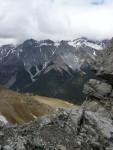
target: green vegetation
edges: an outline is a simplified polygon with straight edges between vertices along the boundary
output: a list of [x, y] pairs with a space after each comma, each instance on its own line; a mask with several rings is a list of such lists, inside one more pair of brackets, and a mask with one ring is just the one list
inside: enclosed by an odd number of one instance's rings
[[33, 93], [35, 95], [40, 95], [44, 96], [57, 98], [61, 99], [77, 104], [82, 104], [85, 99], [85, 96], [82, 91], [83, 91], [83, 87], [86, 82], [91, 78], [96, 78], [95, 74], [89, 69], [90, 70], [86, 70], [86, 74], [84, 75], [79, 72], [72, 72], [72, 76], [73, 74], [72, 78], [66, 71], [62, 70], [62, 73], [54, 70], [54, 69], [45, 74], [41, 75], [36, 78], [37, 80], [32, 84], [26, 87], [19, 92], [26, 93]]

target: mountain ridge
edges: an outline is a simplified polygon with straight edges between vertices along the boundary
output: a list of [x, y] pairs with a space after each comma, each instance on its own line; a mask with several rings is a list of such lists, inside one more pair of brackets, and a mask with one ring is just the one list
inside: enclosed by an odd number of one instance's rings
[[[97, 41], [93, 41], [86, 38], [81, 38], [71, 41], [63, 41], [55, 42], [51, 40], [47, 40], [37, 41], [33, 39], [27, 40], [20, 45], [15, 48], [11, 45], [5, 46], [6, 50], [4, 50], [1, 46], [0, 51], [0, 84], [7, 87], [17, 91], [22, 91], [22, 89], [26, 89], [26, 90], [23, 91], [27, 93], [30, 92], [25, 88], [36, 83], [37, 80], [37, 89], [41, 88], [38, 85], [38, 78], [40, 78], [47, 83], [47, 81], [50, 81], [50, 85], [46, 86], [49, 91], [45, 93], [45, 89], [44, 85], [41, 93], [38, 89], [35, 93], [36, 90], [34, 86], [31, 87], [34, 88], [34, 92], [32, 91], [34, 93], [52, 97], [61, 98], [66, 99], [79, 99], [79, 98], [74, 97], [73, 91], [71, 94], [73, 96], [67, 97], [66, 92], [67, 94], [67, 92], [63, 85], [68, 82], [70, 84], [78, 75], [82, 78], [81, 79], [85, 76], [89, 76], [88, 73], [92, 74], [90, 70], [90, 65], [94, 62], [96, 57], [99, 55], [102, 48], [105, 48], [109, 42], [108, 40], [100, 41], [102, 42]], [[83, 96], [80, 99], [85, 99], [85, 95], [83, 95], [81, 87], [84, 85], [82, 84], [77, 88], [81, 89], [80, 94], [78, 94]], [[51, 82], [53, 76], [56, 76], [55, 80]], [[73, 87], [72, 91], [76, 88], [76, 84], [75, 82], [75, 87], [71, 86]], [[54, 89], [55, 90], [49, 93], [50, 89]], [[58, 84], [58, 87], [57, 84], [61, 82], [59, 81], [63, 81], [62, 84]], [[48, 78], [44, 76], [48, 74]], [[69, 85], [67, 83], [67, 89]], [[56, 88], [54, 87], [55, 85], [56, 84]], [[63, 95], [63, 97], [60, 96]]]

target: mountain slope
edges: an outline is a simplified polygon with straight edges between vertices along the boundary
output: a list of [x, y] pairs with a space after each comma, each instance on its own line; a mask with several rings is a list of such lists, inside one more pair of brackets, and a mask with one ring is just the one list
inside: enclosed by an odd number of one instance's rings
[[[33, 92], [31, 93], [66, 99], [66, 98], [72, 100], [79, 99], [83, 100], [84, 96], [82, 93], [82, 88], [85, 80], [93, 76], [90, 70], [90, 65], [94, 62], [96, 57], [100, 54], [100, 50], [106, 47], [109, 42], [108, 40], [100, 41], [96, 41], [90, 40], [86, 38], [81, 38], [71, 41], [64, 41], [54, 42], [50, 40], [37, 41], [32, 39], [26, 41], [22, 44], [16, 47], [11, 45], [7, 45], [0, 47], [0, 84], [12, 89], [16, 91]], [[80, 86], [77, 85], [78, 81], [82, 80]], [[74, 97], [75, 92], [76, 92], [76, 97]], [[77, 95], [83, 95], [80, 97]], [[72, 83], [74, 79], [74, 84]], [[80, 76], [80, 79], [77, 77]], [[78, 94], [79, 92], [80, 90], [80, 94]], [[75, 87], [75, 91], [74, 90]]]
[[[90, 78], [97, 78], [94, 73], [90, 70], [90, 67], [84, 70], [86, 73], [87, 74], [82, 74], [84, 73], [77, 71], [78, 72], [74, 72], [71, 68], [68, 67], [68, 70], [66, 71], [60, 68], [60, 71], [56, 70], [55, 69], [56, 69], [54, 64], [52, 64], [46, 69], [42, 71], [40, 75], [35, 77], [35, 81], [31, 84], [23, 88], [20, 92], [25, 93], [31, 93], [35, 95], [35, 94], [44, 95], [50, 97], [60, 98], [71, 102], [74, 103], [78, 104], [82, 104], [82, 103], [85, 99], [85, 94], [81, 91], [83, 91], [83, 86], [89, 79]], [[49, 67], [49, 72], [48, 70]], [[51, 67], [51, 71], [50, 69]], [[54, 68], [53, 67], [54, 65]]]
[[[2, 87], [0, 87], [0, 123], [1, 125], [1, 121], [5, 123], [7, 123], [7, 122], [15, 124], [16, 123], [23, 123], [35, 120], [38, 117], [46, 114], [50, 114], [54, 112], [60, 108], [77, 107], [75, 106], [70, 104], [65, 103], [65, 101], [60, 100], [56, 99], [52, 99], [44, 97], [35, 96], [35, 97], [27, 95], [24, 95], [10, 90]], [[56, 104], [57, 102], [57, 106], [55, 106]], [[48, 104], [47, 102], [48, 100]]]
[[0, 111], [3, 116], [5, 116], [5, 117], [9, 122], [16, 123], [21, 123], [30, 121], [35, 119], [35, 115], [37, 117], [53, 111], [49, 106], [43, 105], [39, 103], [33, 98], [29, 96], [23, 95], [12, 91], [4, 88], [2, 87], [0, 87]]

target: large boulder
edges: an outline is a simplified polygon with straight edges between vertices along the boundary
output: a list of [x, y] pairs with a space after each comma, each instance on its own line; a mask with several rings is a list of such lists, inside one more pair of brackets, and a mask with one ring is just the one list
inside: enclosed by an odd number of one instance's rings
[[94, 79], [90, 79], [89, 82], [87, 82], [84, 86], [84, 93], [88, 95], [91, 95], [100, 99], [107, 99], [110, 94], [111, 94], [112, 90], [112, 86], [108, 84]]
[[113, 37], [111, 41], [110, 42], [110, 43], [107, 48], [103, 50], [101, 54], [97, 59], [92, 67], [92, 68], [97, 74], [98, 75], [105, 79], [107, 79], [112, 85], [113, 83]]
[[83, 109], [89, 111], [93, 112], [97, 112], [104, 116], [105, 117], [113, 119], [113, 40], [112, 38], [108, 47], [102, 51], [102, 53], [97, 59], [92, 67], [95, 72], [96, 72], [98, 76], [99, 76], [104, 80], [98, 81], [94, 79], [90, 79], [84, 86], [84, 88], [83, 92], [87, 95], [87, 99], [86, 100], [82, 106]]

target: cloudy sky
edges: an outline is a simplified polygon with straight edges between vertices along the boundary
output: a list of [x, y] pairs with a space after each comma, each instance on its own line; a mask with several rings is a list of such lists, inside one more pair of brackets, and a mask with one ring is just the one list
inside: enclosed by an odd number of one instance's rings
[[65, 40], [74, 39], [83, 36], [93, 39], [99, 40], [103, 39], [110, 38], [113, 36], [113, 0], [0, 0], [0, 44], [5, 43], [3, 44], [8, 43], [21, 42], [26, 39], [33, 38], [37, 40], [47, 39], [58, 40], [64, 39]]

